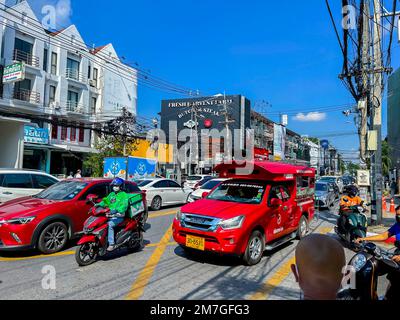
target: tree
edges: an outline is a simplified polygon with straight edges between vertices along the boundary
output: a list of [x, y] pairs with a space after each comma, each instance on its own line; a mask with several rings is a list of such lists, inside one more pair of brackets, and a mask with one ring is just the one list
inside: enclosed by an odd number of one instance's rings
[[391, 157], [390, 159], [391, 148], [388, 143], [387, 139], [384, 139], [382, 143], [382, 171], [385, 176], [389, 176], [390, 169], [392, 164]]
[[346, 167], [348, 172], [349, 172], [350, 175], [355, 176], [357, 174], [357, 170], [360, 170], [361, 168], [359, 164], [351, 162], [348, 162]]

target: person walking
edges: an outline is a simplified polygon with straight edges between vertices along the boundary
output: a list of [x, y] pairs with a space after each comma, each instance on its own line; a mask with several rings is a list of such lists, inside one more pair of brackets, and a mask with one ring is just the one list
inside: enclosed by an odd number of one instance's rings
[[78, 169], [76, 175], [75, 173], [75, 178], [82, 178], [81, 171], [82, 170]]
[[397, 184], [395, 179], [393, 178], [390, 186], [391, 196], [391, 197], [393, 200], [396, 193], [397, 189]]
[[71, 171], [68, 177], [66, 178], [69, 179], [73, 179], [74, 177], [74, 175], [72, 171]]

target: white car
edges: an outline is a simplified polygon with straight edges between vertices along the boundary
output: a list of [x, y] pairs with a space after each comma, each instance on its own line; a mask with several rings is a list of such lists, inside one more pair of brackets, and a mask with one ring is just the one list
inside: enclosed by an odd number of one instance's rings
[[198, 189], [194, 191], [190, 194], [188, 202], [194, 202], [202, 198], [203, 193], [207, 192], [208, 193], [209, 192], [215, 187], [221, 183], [229, 179], [215, 178], [217, 179], [212, 179], [207, 182]]
[[148, 206], [153, 210], [160, 210], [164, 206], [172, 205], [185, 204], [188, 202], [188, 197], [193, 191], [192, 189], [180, 186], [177, 182], [169, 179], [162, 179], [146, 179], [137, 181], [138, 187], [142, 190], [146, 192], [146, 197]]
[[60, 180], [44, 172], [32, 170], [8, 169], [0, 169], [0, 203], [22, 197], [34, 195], [51, 186]]
[[339, 193], [343, 193], [344, 183], [342, 177], [334, 176], [324, 176], [320, 178], [319, 181], [324, 182], [331, 182], [335, 183], [338, 187], [339, 191]]
[[208, 175], [191, 175], [190, 177], [189, 175], [184, 183], [184, 186], [188, 188], [195, 189], [196, 184], [197, 184], [202, 181], [207, 179], [208, 180], [212, 179], [212, 176]]

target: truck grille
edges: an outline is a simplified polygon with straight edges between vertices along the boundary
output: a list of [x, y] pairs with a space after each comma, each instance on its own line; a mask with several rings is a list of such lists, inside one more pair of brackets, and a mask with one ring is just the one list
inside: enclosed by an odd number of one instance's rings
[[220, 221], [220, 219], [210, 217], [202, 216], [191, 214], [185, 214], [185, 216], [181, 223], [183, 227], [192, 229], [197, 230], [206, 231], [210, 231], [214, 232], [217, 228]]

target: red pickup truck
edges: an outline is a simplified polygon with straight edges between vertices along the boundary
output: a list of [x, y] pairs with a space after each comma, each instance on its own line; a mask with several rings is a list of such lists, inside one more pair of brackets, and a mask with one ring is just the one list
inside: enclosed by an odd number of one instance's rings
[[[209, 251], [221, 254], [232, 254], [242, 257], [246, 265], [255, 265], [260, 261], [265, 250], [271, 250], [291, 240], [304, 237], [309, 232], [309, 222], [313, 219], [314, 209], [315, 169], [275, 162], [256, 161], [240, 165], [236, 163], [218, 165], [215, 169], [221, 178], [229, 178], [208, 193], [203, 195], [203, 199], [183, 206], [176, 216], [173, 223], [173, 236], [175, 241], [186, 250], [193, 251]], [[252, 167], [247, 175], [238, 174], [236, 170], [241, 167]]]

